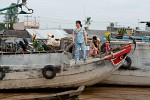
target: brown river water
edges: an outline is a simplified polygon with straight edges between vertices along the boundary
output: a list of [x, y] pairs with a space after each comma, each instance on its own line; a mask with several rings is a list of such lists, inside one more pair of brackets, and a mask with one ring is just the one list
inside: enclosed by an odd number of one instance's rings
[[[105, 87], [100, 86], [102, 87], [96, 86], [92, 86], [94, 87], [89, 87], [85, 89], [85, 91], [81, 94], [77, 100], [150, 100], [150, 88], [146, 87], [112, 87], [108, 86], [110, 87], [103, 86]], [[50, 89], [44, 90], [40, 90], [36, 89], [38, 90], [27, 90], [29, 91], [22, 90], [16, 91], [14, 92], [13, 90], [5, 91], [0, 91], [0, 100], [4, 100], [3, 99], [7, 100], [7, 98], [12, 98], [12, 100], [14, 96], [25, 96], [42, 95], [49, 94], [53, 92], [53, 93], [55, 92], [53, 91], [58, 92], [54, 90], [48, 90]], [[59, 91], [61, 90], [57, 90]]]

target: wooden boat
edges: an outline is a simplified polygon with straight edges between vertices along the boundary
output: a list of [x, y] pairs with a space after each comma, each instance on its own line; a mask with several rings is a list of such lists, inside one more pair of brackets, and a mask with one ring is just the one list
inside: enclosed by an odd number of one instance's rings
[[85, 87], [86, 86], [82, 86], [80, 87], [76, 90], [73, 90], [59, 93], [55, 94], [47, 95], [35, 95], [29, 96], [31, 95], [27, 96], [17, 96], [9, 98], [3, 99], [4, 100], [68, 100], [73, 99], [71, 100], [78, 98], [79, 95], [84, 91]]
[[124, 85], [137, 86], [150, 86], [150, 71], [148, 70], [141, 70], [137, 69], [139, 70], [118, 70], [116, 71], [107, 78], [101, 82], [99, 83], [104, 84], [120, 85]]
[[[149, 69], [150, 65], [150, 61], [149, 63], [150, 59], [150, 52], [149, 54], [150, 48], [150, 42], [136, 42], [136, 49], [133, 54], [131, 51], [131, 53], [128, 54], [130, 55], [128, 55], [132, 61], [132, 63], [131, 67], [133, 67], [145, 70], [148, 69]], [[131, 42], [132, 41], [112, 41], [111, 45], [115, 46], [116, 47], [119, 45], [125, 45]], [[132, 48], [132, 52], [134, 50], [134, 48]]]
[[[137, 45], [136, 49], [134, 53], [130, 53], [128, 56], [128, 58], [129, 56], [132, 62], [131, 66], [126, 67], [128, 68], [126, 69], [118, 70], [113, 73], [103, 81], [99, 83], [102, 84], [107, 84], [120, 85], [124, 85], [141, 86], [150, 86], [150, 61], [149, 63], [150, 59], [150, 55], [149, 53], [150, 47], [150, 43], [148, 42], [138, 42], [136, 43]], [[125, 45], [131, 42], [129, 41], [125, 41], [121, 40], [119, 41], [115, 40], [117, 41], [112, 41], [112, 45], [117, 47], [119, 45]], [[130, 67], [133, 68], [137, 68], [137, 70], [130, 70]]]
[[[108, 75], [116, 70], [122, 65], [123, 61], [116, 66], [112, 64], [113, 63], [109, 60], [107, 61], [102, 60], [99, 58], [92, 59], [92, 57], [90, 60], [89, 58], [85, 64], [82, 60], [82, 62], [78, 62], [76, 65], [72, 60], [72, 64], [70, 67], [70, 64], [54, 65], [58, 68], [53, 67], [51, 64], [42, 65], [44, 64], [38, 65], [25, 65], [15, 66], [3, 67], [3, 73], [1, 70], [1, 74], [3, 74], [4, 71], [5, 73], [5, 77], [0, 82], [0, 89], [16, 89], [21, 88], [25, 89], [34, 88], [59, 88], [74, 87], [78, 87], [82, 85], [89, 86], [95, 84], [104, 79], [104, 76]], [[56, 56], [55, 54], [52, 56]], [[46, 54], [42, 55], [45, 56], [45, 55]], [[48, 54], [47, 54], [48, 56], [50, 55]], [[17, 55], [20, 56], [22, 55]]]
[[88, 58], [86, 62], [80, 61], [76, 63], [72, 60], [69, 60], [66, 54], [62, 53], [42, 53], [38, 54], [34, 53], [30, 54], [7, 54], [9, 53], [4, 54], [4, 53], [0, 55], [0, 80], [1, 78], [0, 85], [0, 89], [19, 89], [40, 88], [61, 88], [74, 87], [78, 87], [83, 85], [86, 86], [90, 86], [95, 84], [103, 80], [103, 79], [111, 74], [119, 68], [123, 63], [127, 55], [130, 51], [131, 49], [131, 45], [126, 45], [123, 50], [117, 52], [109, 55], [102, 58]]
[[[125, 64], [129, 66], [124, 67], [127, 69], [123, 70], [118, 70], [111, 75], [102, 82], [99, 83], [103, 83], [107, 84], [122, 85], [127, 85], [144, 86], [150, 86], [150, 53], [150, 36], [148, 31], [143, 31], [135, 30], [135, 32], [134, 36], [131, 36], [136, 42], [136, 49], [134, 53], [130, 53], [128, 56], [130, 57], [131, 61], [128, 62], [128, 60]], [[121, 45], [125, 45], [129, 43], [131, 43], [130, 38], [130, 36], [123, 36], [121, 39], [116, 39], [116, 33], [118, 34], [117, 30], [116, 32], [114, 28], [116, 27], [108, 27], [108, 31], [113, 31], [111, 35], [111, 44], [113, 47], [117, 47]], [[139, 70], [130, 70], [130, 66], [132, 68], [136, 68]], [[147, 22], [141, 22], [144, 23], [149, 23]], [[132, 51], [134, 50], [132, 47]], [[132, 65], [131, 63], [132, 61]]]

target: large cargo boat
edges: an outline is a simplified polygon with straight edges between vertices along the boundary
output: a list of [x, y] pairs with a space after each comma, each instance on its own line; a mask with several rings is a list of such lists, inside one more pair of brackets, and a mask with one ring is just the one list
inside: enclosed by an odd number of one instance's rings
[[111, 74], [119, 68], [123, 63], [126, 57], [130, 51], [131, 49], [131, 45], [126, 45], [124, 49], [114, 53], [110, 55], [108, 55], [102, 58], [88, 58], [86, 62], [80, 61], [76, 63], [72, 60], [68, 59], [67, 55], [63, 53], [41, 53], [23, 54], [19, 54], [1, 53], [0, 58], [0, 89], [18, 89], [23, 88], [21, 89], [38, 88], [59, 88], [74, 87], [78, 87], [83, 85], [86, 86], [90, 86], [95, 84], [101, 81], [107, 76]]

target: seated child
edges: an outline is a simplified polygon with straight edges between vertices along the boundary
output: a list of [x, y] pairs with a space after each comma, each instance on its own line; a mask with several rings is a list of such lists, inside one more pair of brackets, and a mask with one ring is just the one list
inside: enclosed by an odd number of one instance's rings
[[90, 51], [88, 55], [89, 57], [94, 56], [96, 56], [100, 51], [100, 42], [96, 36], [94, 36], [90, 44]]

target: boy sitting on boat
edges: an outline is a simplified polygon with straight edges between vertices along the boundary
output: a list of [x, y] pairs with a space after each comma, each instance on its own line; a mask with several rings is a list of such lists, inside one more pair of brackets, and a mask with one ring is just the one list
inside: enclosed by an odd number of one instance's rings
[[99, 52], [100, 54], [101, 49], [100, 51], [100, 43], [99, 39], [95, 36], [93, 36], [93, 38], [91, 42], [90, 43], [90, 51], [88, 55], [89, 57], [94, 56], [95, 57]]

